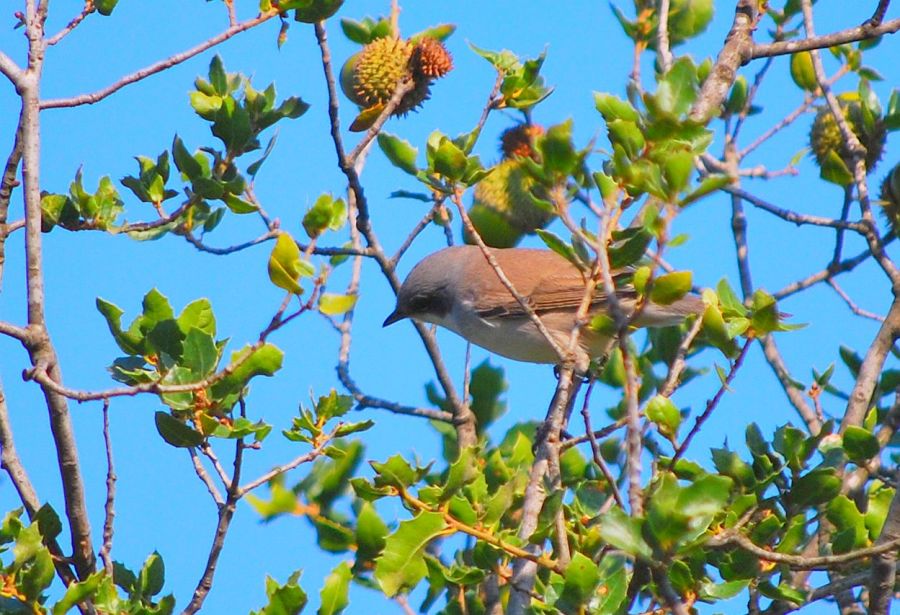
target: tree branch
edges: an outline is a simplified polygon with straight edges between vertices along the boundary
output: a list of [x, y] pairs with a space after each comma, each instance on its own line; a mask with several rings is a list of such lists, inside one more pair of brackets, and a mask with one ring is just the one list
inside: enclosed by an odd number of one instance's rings
[[230, 27], [219, 34], [189, 49], [169, 57], [123, 77], [108, 86], [94, 92], [66, 98], [51, 99], [40, 101], [40, 109], [48, 109], [80, 106], [86, 104], [94, 104], [123, 88], [181, 63], [231, 38], [236, 35], [261, 24], [280, 14], [273, 9], [254, 18]]
[[806, 38], [765, 44], [755, 45], [750, 53], [750, 59], [792, 54], [803, 51], [808, 51], [828, 48], [847, 43], [875, 38], [883, 35], [896, 33], [900, 28], [900, 19], [893, 19], [875, 26], [866, 24], [826, 35], [818, 36], [810, 36]]
[[895, 298], [890, 309], [870, 346], [860, 367], [840, 429], [841, 434], [850, 426], [860, 426], [869, 409], [872, 396], [880, 377], [885, 360], [895, 341], [900, 335], [900, 298]]

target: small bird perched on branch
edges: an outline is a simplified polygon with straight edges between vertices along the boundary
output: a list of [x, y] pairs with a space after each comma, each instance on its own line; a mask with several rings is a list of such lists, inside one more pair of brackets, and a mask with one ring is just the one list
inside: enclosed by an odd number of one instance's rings
[[[407, 317], [444, 327], [458, 334], [470, 342], [502, 356], [523, 362], [561, 364], [560, 357], [519, 302], [505, 285], [478, 246], [457, 246], [443, 249], [428, 256], [415, 266], [401, 286], [395, 309], [384, 322], [385, 327]], [[556, 253], [548, 250], [518, 248], [500, 249], [491, 248], [490, 252], [509, 281], [543, 323], [559, 348], [566, 350], [575, 324], [576, 315], [585, 295], [585, 285], [591, 282], [590, 275]], [[687, 295], [667, 305], [645, 301], [632, 325], [636, 327], [674, 326], [690, 315], [703, 313], [703, 299], [694, 295]], [[581, 331], [575, 355], [575, 366], [579, 372], [586, 373], [591, 359], [605, 356], [611, 349], [612, 337], [585, 326]], [[611, 272], [618, 282], [616, 292], [622, 314], [630, 319], [639, 303], [638, 295], [630, 282], [622, 283], [622, 278], [630, 274], [630, 269]], [[600, 284], [593, 292], [587, 319], [611, 312], [606, 294]]]

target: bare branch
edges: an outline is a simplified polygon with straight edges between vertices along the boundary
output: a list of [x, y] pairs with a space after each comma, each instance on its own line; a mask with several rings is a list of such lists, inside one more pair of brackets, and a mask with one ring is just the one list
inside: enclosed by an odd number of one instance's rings
[[618, 488], [617, 482], [610, 469], [601, 455], [597, 438], [591, 426], [589, 403], [591, 393], [595, 384], [595, 380], [591, 379], [586, 390], [581, 411], [585, 426], [586, 434], [590, 443], [593, 459], [595, 463], [601, 471], [609, 486], [616, 503], [624, 510], [625, 504], [621, 494]]
[[[868, 613], [875, 615], [887, 615], [890, 611], [890, 605], [894, 598], [894, 592], [898, 552], [896, 548], [887, 550], [875, 555], [872, 560], [871, 569], [871, 579], [869, 583], [869, 608]], [[874, 548], [892, 544], [900, 546], [900, 490], [893, 498], [880, 535], [874, 544]]]
[[[866, 249], [855, 256], [844, 260], [836, 265], [830, 264], [825, 268], [802, 279], [791, 283], [772, 295], [779, 301], [787, 297], [797, 293], [816, 284], [827, 280], [842, 273], [851, 271], [859, 265], [872, 257], [871, 251]], [[895, 237], [892, 235], [883, 243], [886, 245], [893, 241]]]
[[303, 464], [313, 461], [322, 455], [327, 447], [331, 442], [333, 436], [333, 432], [326, 440], [314, 449], [297, 457], [288, 463], [273, 468], [264, 474], [242, 486], [238, 487], [235, 491], [237, 497], [241, 498], [249, 492], [268, 482], [274, 478]]
[[759, 17], [756, 0], [738, 0], [735, 12], [735, 16], [731, 29], [712, 69], [704, 83], [700, 93], [689, 114], [689, 118], [694, 121], [705, 122], [719, 113], [720, 107], [736, 77], [738, 68], [752, 57], [754, 46], [752, 35]]
[[798, 412], [812, 434], [818, 433], [821, 428], [821, 422], [815, 410], [809, 406], [801, 390], [794, 385], [794, 380], [790, 375], [776, 344], [774, 337], [770, 334], [760, 340], [767, 361], [773, 370], [790, 402]]
[[806, 570], [824, 570], [837, 565], [848, 563], [890, 552], [900, 546], [900, 538], [870, 547], [856, 550], [837, 555], [807, 557], [772, 551], [756, 545], [747, 536], [736, 531], [729, 530], [711, 538], [706, 544], [710, 548], [720, 548], [732, 546], [738, 546], [765, 561], [788, 565], [791, 569]]
[[673, 59], [670, 44], [668, 28], [668, 24], [670, 5], [670, 0], [658, 0], [658, 27], [656, 40], [657, 48], [657, 57], [661, 73], [665, 74], [670, 70]]
[[692, 343], [699, 333], [703, 325], [703, 320], [702, 316], [698, 316], [689, 330], [682, 340], [676, 352], [676, 355], [669, 368], [667, 376], [665, 381], [659, 390], [660, 394], [666, 397], [670, 397], [674, 392], [679, 384], [680, 377], [686, 366], [686, 355]]
[[93, 0], [86, 0], [82, 11], [77, 15], [62, 29], [54, 35], [46, 39], [45, 44], [47, 46], [52, 46], [58, 43], [71, 32], [90, 14], [95, 11], [94, 7]]
[[7, 224], [9, 209], [9, 205], [13, 190], [18, 185], [17, 174], [23, 151], [24, 141], [23, 143], [24, 116], [20, 113], [19, 119], [16, 130], [12, 149], [7, 159], [0, 184], [0, 282], [2, 282], [5, 262], [5, 246], [6, 238], [14, 231], [24, 225], [24, 220], [11, 224]]
[[752, 338], [746, 339], [737, 356], [733, 362], [729, 371], [713, 398], [708, 401], [702, 414], [695, 419], [695, 423], [683, 441], [678, 447], [674, 454], [670, 465], [674, 467], [677, 462], [683, 455], [693, 438], [712, 413], [733, 381], [744, 360], [752, 342]]
[[862, 424], [865, 415], [868, 411], [871, 398], [879, 379], [886, 358], [896, 340], [900, 334], [900, 298], [895, 298], [888, 313], [868, 350], [860, 367], [840, 429], [842, 434], [849, 426], [858, 426]]
[[192, 464], [199, 479], [203, 482], [216, 504], [220, 507], [224, 506], [225, 501], [214, 482], [205, 469], [199, 456], [195, 448], [190, 448], [189, 452], [192, 462]]
[[[315, 34], [320, 48], [323, 71], [325, 75], [329, 102], [328, 109], [330, 130], [340, 169], [347, 179], [349, 191], [353, 194], [353, 202], [357, 211], [355, 226], [365, 240], [374, 258], [395, 294], [401, 285], [392, 264], [371, 225], [366, 197], [356, 169], [345, 153], [340, 128], [337, 87], [331, 60], [331, 54], [327, 39], [327, 34], [323, 22], [315, 23]], [[423, 324], [413, 319], [412, 323], [423, 343], [454, 414], [459, 442], [462, 447], [473, 445], [477, 440], [473, 414], [463, 403], [456, 391], [439, 349], [434, 334]]]
[[792, 54], [803, 51], [809, 51], [828, 48], [847, 43], [876, 38], [885, 34], [892, 34], [900, 30], [900, 19], [895, 19], [873, 26], [868, 23], [830, 34], [821, 36], [814, 36], [809, 33], [807, 38], [756, 45], [752, 49], [750, 59]]
[[838, 295], [847, 305], [853, 313], [859, 316], [880, 322], [884, 322], [884, 317], [860, 308], [844, 290], [840, 287], [836, 281], [832, 278], [827, 280], [828, 285], [831, 286]]
[[[18, 455], [14, 439], [4, 391], [0, 382], [0, 467], [9, 477], [30, 519], [34, 519], [35, 515], [41, 506], [40, 500]], [[53, 562], [58, 576], [67, 586], [78, 580], [73, 572], [56, 539], [47, 540], [47, 546], [53, 558]]]
[[192, 615], [200, 610], [212, 586], [213, 579], [217, 565], [236, 506], [237, 500], [230, 497], [219, 510], [217, 524], [204, 571], [196, 587], [191, 600], [187, 607], [182, 611], [182, 615]]
[[277, 10], [273, 9], [254, 18], [232, 26], [215, 36], [191, 48], [134, 72], [103, 88], [94, 92], [66, 98], [44, 100], [40, 102], [40, 109], [47, 109], [79, 106], [86, 104], [93, 104], [98, 102], [128, 85], [132, 84], [179, 64], [245, 31], [255, 27], [271, 19], [279, 14]]
[[117, 478], [114, 467], [109, 422], [109, 400], [104, 400], [103, 407], [103, 433], [107, 464], [105, 512], [102, 537], [103, 541], [99, 554], [107, 573], [111, 578], [113, 574], [113, 561], [111, 557], [111, 552], [114, 533], [114, 522], [115, 512], [114, 508], [115, 496], [115, 487]]
[[17, 85], [21, 79], [23, 71], [10, 57], [1, 51], [0, 52], [0, 73], [7, 77], [13, 85]]
[[722, 190], [747, 202], [757, 208], [768, 212], [786, 221], [798, 226], [809, 225], [852, 230], [861, 234], [865, 234], [865, 225], [860, 222], [853, 222], [800, 213], [779, 207], [736, 187], [724, 186]]
[[[846, 150], [850, 153], [852, 161], [851, 165], [864, 227], [864, 236], [874, 257], [892, 283], [895, 294], [900, 291], [900, 271], [884, 250], [884, 245], [878, 232], [869, 201], [866, 164], [865, 160], [866, 150], [850, 126], [836, 97], [828, 84], [823, 64], [818, 50], [813, 49], [811, 55], [815, 76], [840, 131]], [[808, 39], [815, 37], [811, 0], [801, 0], [804, 27]], [[898, 28], [900, 28], [900, 20], [896, 20]]]

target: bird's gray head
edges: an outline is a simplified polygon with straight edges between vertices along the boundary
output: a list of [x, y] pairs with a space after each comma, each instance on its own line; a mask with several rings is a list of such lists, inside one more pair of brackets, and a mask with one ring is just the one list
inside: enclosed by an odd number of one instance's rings
[[448, 248], [428, 256], [415, 266], [403, 283], [398, 294], [396, 308], [384, 321], [383, 326], [387, 326], [408, 317], [434, 322], [446, 316], [452, 308], [453, 298], [451, 286], [455, 277], [456, 249]]

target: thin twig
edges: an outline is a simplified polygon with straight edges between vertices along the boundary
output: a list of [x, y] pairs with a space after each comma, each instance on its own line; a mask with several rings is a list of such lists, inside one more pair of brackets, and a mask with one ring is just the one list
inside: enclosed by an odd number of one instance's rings
[[111, 557], [111, 552], [114, 533], [115, 501], [115, 487], [117, 478], [114, 467], [109, 421], [109, 409], [110, 403], [108, 399], [103, 401], [103, 433], [107, 464], [105, 513], [102, 536], [103, 542], [99, 554], [108, 575], [112, 578], [113, 572], [113, 561]]
[[90, 14], [95, 11], [94, 7], [93, 0], [87, 0], [81, 12], [72, 19], [65, 27], [45, 41], [45, 45], [50, 46], [56, 45], [58, 43], [71, 32]]
[[224, 506], [225, 501], [212, 479], [202, 464], [202, 462], [195, 448], [190, 448], [189, 451], [193, 466], [198, 477], [204, 484], [218, 507]]
[[853, 313], [859, 316], [880, 322], [884, 322], [884, 317], [869, 311], [860, 308], [852, 299], [838, 284], [833, 278], [827, 280], [827, 282], [838, 295], [847, 305]]
[[854, 222], [800, 213], [779, 207], [736, 187], [726, 186], [720, 190], [736, 196], [757, 208], [768, 212], [786, 221], [798, 226], [809, 225], [833, 228], [841, 230], [852, 230], [861, 234], [865, 233], [865, 225], [860, 222]]
[[40, 102], [40, 109], [71, 107], [87, 104], [93, 104], [98, 102], [128, 85], [132, 84], [177, 65], [245, 31], [255, 27], [279, 15], [278, 11], [273, 9], [254, 18], [230, 27], [219, 34], [189, 49], [169, 57], [125, 76], [113, 83], [97, 91], [66, 98], [48, 99]]
[[[323, 21], [314, 25], [316, 38], [321, 52], [321, 60], [328, 93], [328, 114], [331, 135], [339, 166], [346, 178], [357, 212], [355, 226], [367, 243], [372, 255], [395, 294], [399, 291], [400, 282], [392, 265], [371, 225], [367, 200], [356, 168], [349, 160], [345, 152], [340, 128], [338, 94], [326, 32]], [[461, 401], [443, 359], [433, 333], [420, 322], [413, 320], [412, 323], [423, 343], [454, 415], [454, 422], [461, 448], [475, 444], [477, 440], [473, 414]]]
[[729, 371], [713, 398], [707, 401], [704, 411], [696, 418], [693, 426], [685, 438], [676, 450], [671, 461], [671, 466], [674, 467], [679, 459], [683, 456], [692, 439], [696, 434], [715, 409], [734, 379], [743, 362], [752, 342], [752, 338], [746, 339], [737, 356], [733, 362]]
[[239, 499], [251, 491], [268, 482], [274, 478], [303, 464], [313, 461], [323, 454], [328, 445], [329, 446], [334, 435], [333, 433], [314, 449], [297, 457], [288, 463], [275, 467], [271, 469], [257, 478], [236, 489], [235, 492]]
[[617, 504], [624, 510], [625, 504], [617, 484], [616, 480], [601, 454], [598, 442], [591, 425], [589, 405], [590, 396], [596, 381], [592, 378], [589, 382], [585, 394], [581, 411], [585, 426], [586, 434], [590, 443], [593, 458], [595, 463], [601, 471], [610, 487], [613, 496]]
[[753, 543], [750, 538], [739, 532], [729, 530], [711, 538], [705, 545], [710, 548], [722, 548], [735, 545], [766, 561], [783, 564], [793, 569], [804, 570], [825, 570], [837, 565], [849, 563], [888, 552], [900, 546], [900, 538], [877, 545], [837, 555], [831, 555], [807, 557], [768, 550]]

